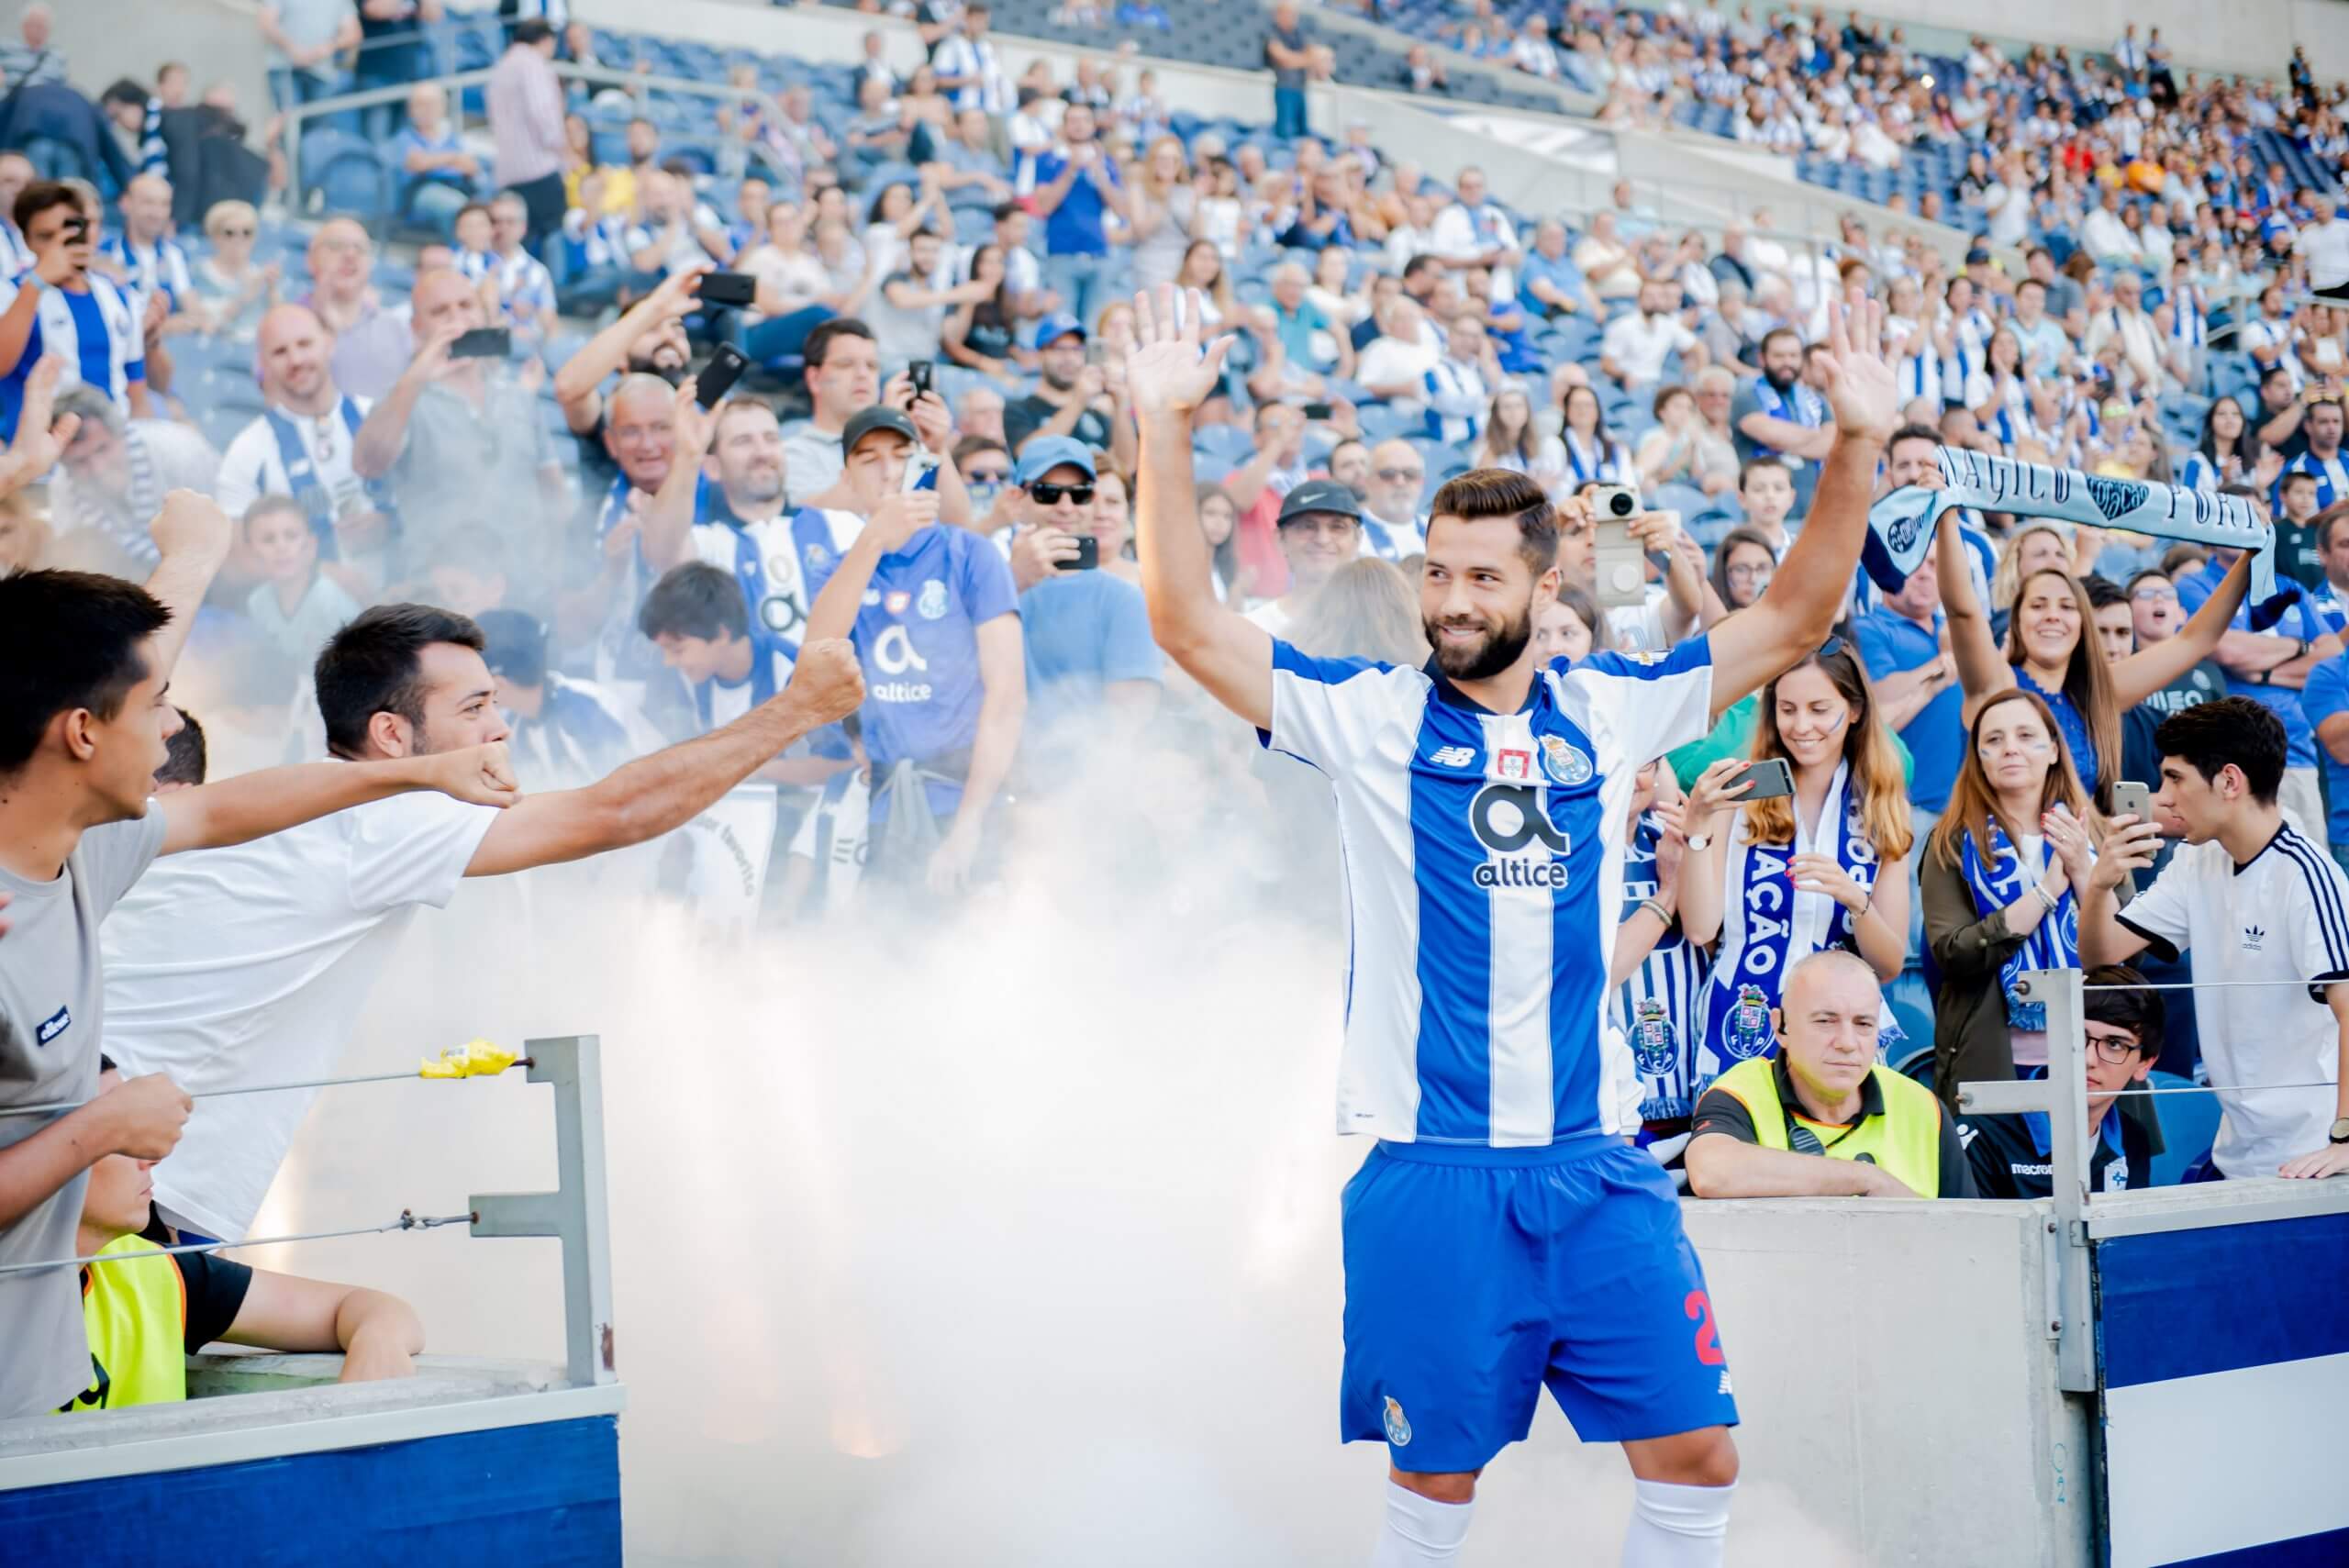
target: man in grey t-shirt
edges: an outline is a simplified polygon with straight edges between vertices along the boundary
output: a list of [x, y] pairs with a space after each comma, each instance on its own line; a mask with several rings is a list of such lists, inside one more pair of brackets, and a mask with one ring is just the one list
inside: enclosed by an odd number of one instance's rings
[[[96, 1095], [103, 1031], [99, 923], [159, 854], [241, 843], [343, 808], [423, 786], [499, 806], [514, 798], [502, 745], [386, 763], [323, 763], [269, 770], [150, 800], [181, 717], [164, 695], [191, 617], [229, 548], [230, 524], [209, 498], [175, 490], [151, 528], [161, 558], [149, 590], [103, 574], [43, 570], [0, 578], [0, 667], [11, 674], [0, 695], [0, 890], [7, 929], [0, 938], [0, 1267], [73, 1259], [87, 1169], [110, 1152], [155, 1161], [172, 1152], [191, 1109], [190, 1097], [161, 1074], [130, 1080]], [[0, 1419], [57, 1408], [86, 1385], [90, 1369], [73, 1266], [0, 1273]], [[26, 428], [49, 427], [47, 392], [27, 396]], [[41, 1105], [72, 1109], [8, 1116]]]

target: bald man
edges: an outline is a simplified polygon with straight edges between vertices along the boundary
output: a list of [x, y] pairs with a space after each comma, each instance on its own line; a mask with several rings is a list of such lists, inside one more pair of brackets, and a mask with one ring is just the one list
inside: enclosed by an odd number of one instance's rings
[[376, 248], [364, 228], [351, 218], [330, 218], [314, 233], [306, 251], [313, 290], [304, 301], [335, 336], [332, 362], [334, 380], [346, 391], [362, 398], [381, 398], [412, 360], [417, 347], [409, 323], [398, 313], [384, 306], [371, 281]]
[[490, 325], [477, 285], [454, 270], [443, 268], [420, 274], [411, 294], [411, 315], [419, 347], [413, 360], [366, 418], [354, 446], [353, 467], [363, 478], [390, 481], [412, 558], [453, 529], [468, 524], [487, 524], [525, 560], [554, 546], [554, 509], [563, 494], [561, 467], [533, 395], [511, 373], [503, 357], [460, 357], [451, 351], [462, 335]]
[[173, 195], [171, 183], [159, 173], [142, 173], [131, 181], [120, 198], [121, 229], [102, 242], [99, 252], [120, 272], [118, 280], [136, 293], [142, 315], [158, 295], [164, 300], [164, 320], [184, 316], [193, 300], [193, 286], [185, 251], [170, 237]]
[[332, 372], [335, 338], [315, 311], [304, 305], [281, 305], [265, 313], [258, 326], [255, 350], [265, 409], [233, 439], [222, 459], [213, 494], [233, 518], [263, 495], [290, 495], [301, 505], [317, 536], [321, 559], [367, 561], [371, 571], [381, 567], [388, 533], [387, 500], [354, 465], [358, 439], [373, 402], [341, 389]]
[[1419, 506], [1426, 480], [1425, 463], [1418, 450], [1406, 440], [1383, 440], [1372, 449], [1363, 506], [1362, 531], [1363, 552], [1396, 562], [1425, 551], [1427, 517]]

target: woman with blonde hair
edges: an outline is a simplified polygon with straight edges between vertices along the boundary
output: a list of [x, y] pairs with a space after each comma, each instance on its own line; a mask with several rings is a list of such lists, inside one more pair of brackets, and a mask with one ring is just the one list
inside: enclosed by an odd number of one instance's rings
[[1197, 207], [1182, 142], [1173, 135], [1163, 135], [1151, 143], [1137, 163], [1131, 218], [1131, 256], [1135, 286], [1145, 292], [1174, 282], [1193, 237]]
[[[1680, 880], [1680, 912], [1688, 938], [1700, 944], [1720, 943], [1704, 1001], [1698, 1066], [1707, 1077], [1772, 1050], [1771, 1017], [1787, 971], [1812, 952], [1840, 948], [1856, 952], [1886, 982], [1898, 976], [1907, 956], [1909, 885], [1906, 862], [1914, 840], [1901, 756], [1878, 715], [1871, 686], [1854, 651], [1832, 636], [1823, 647], [1769, 683], [1759, 698], [1751, 761], [1785, 761], [1792, 773], [1793, 794], [1749, 800], [1753, 781], [1737, 776], [1747, 762], [1727, 757], [1708, 767], [1689, 789], [1684, 813], [1688, 851]], [[1887, 1009], [1879, 1012], [1879, 1052], [1901, 1034]]]
[[2023, 577], [2037, 571], [2051, 570], [2070, 573], [2073, 569], [2073, 549], [2065, 532], [2054, 522], [2025, 523], [2009, 537], [1999, 553], [1990, 583], [1991, 607], [1996, 613], [2010, 611]]
[[2012, 1078], [2017, 1063], [2043, 1064], [2047, 1059], [2043, 1004], [2021, 998], [2017, 983], [2028, 972], [2079, 967], [2076, 895], [2092, 863], [2087, 833], [2095, 817], [2050, 706], [2034, 692], [2012, 688], [1978, 708], [1946, 808], [1929, 840], [1919, 875], [1926, 942], [1942, 981], [1935, 992], [1935, 1083], [1952, 1106], [1963, 1082]]
[[1203, 238], [1193, 240], [1185, 251], [1174, 283], [1179, 290], [1195, 291], [1204, 297], [1203, 327], [1214, 328], [1231, 317], [1236, 306], [1223, 255], [1213, 240]]
[[206, 333], [245, 341], [254, 337], [260, 317], [278, 302], [281, 273], [278, 263], [256, 264], [252, 258], [259, 229], [259, 215], [251, 205], [239, 199], [217, 202], [204, 214], [203, 227], [212, 252], [191, 268], [191, 282], [201, 304], [200, 317]]
[[1430, 655], [1418, 599], [1411, 584], [1394, 564], [1374, 557], [1363, 557], [1340, 567], [1308, 603], [1291, 641], [1300, 651], [1319, 658], [1360, 658], [1412, 667], [1425, 663]]

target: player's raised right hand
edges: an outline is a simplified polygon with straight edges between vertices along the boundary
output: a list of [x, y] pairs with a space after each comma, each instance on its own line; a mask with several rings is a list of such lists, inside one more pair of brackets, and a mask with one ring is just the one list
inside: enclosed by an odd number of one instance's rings
[[1127, 357], [1127, 385], [1137, 416], [1190, 415], [1220, 386], [1222, 363], [1231, 339], [1221, 336], [1202, 347], [1201, 323], [1205, 301], [1198, 290], [1186, 291], [1180, 302], [1172, 284], [1163, 284], [1134, 296], [1136, 348]]

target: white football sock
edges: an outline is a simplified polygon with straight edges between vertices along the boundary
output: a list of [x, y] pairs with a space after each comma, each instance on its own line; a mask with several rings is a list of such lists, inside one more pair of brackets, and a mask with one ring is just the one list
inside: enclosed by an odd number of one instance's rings
[[1736, 1486], [1704, 1487], [1635, 1480], [1634, 1511], [1622, 1554], [1622, 1568], [1719, 1568], [1722, 1562], [1730, 1504]]
[[1453, 1504], [1429, 1499], [1390, 1480], [1386, 1487], [1386, 1523], [1371, 1561], [1371, 1568], [1446, 1568], [1454, 1562], [1468, 1529], [1475, 1502]]

